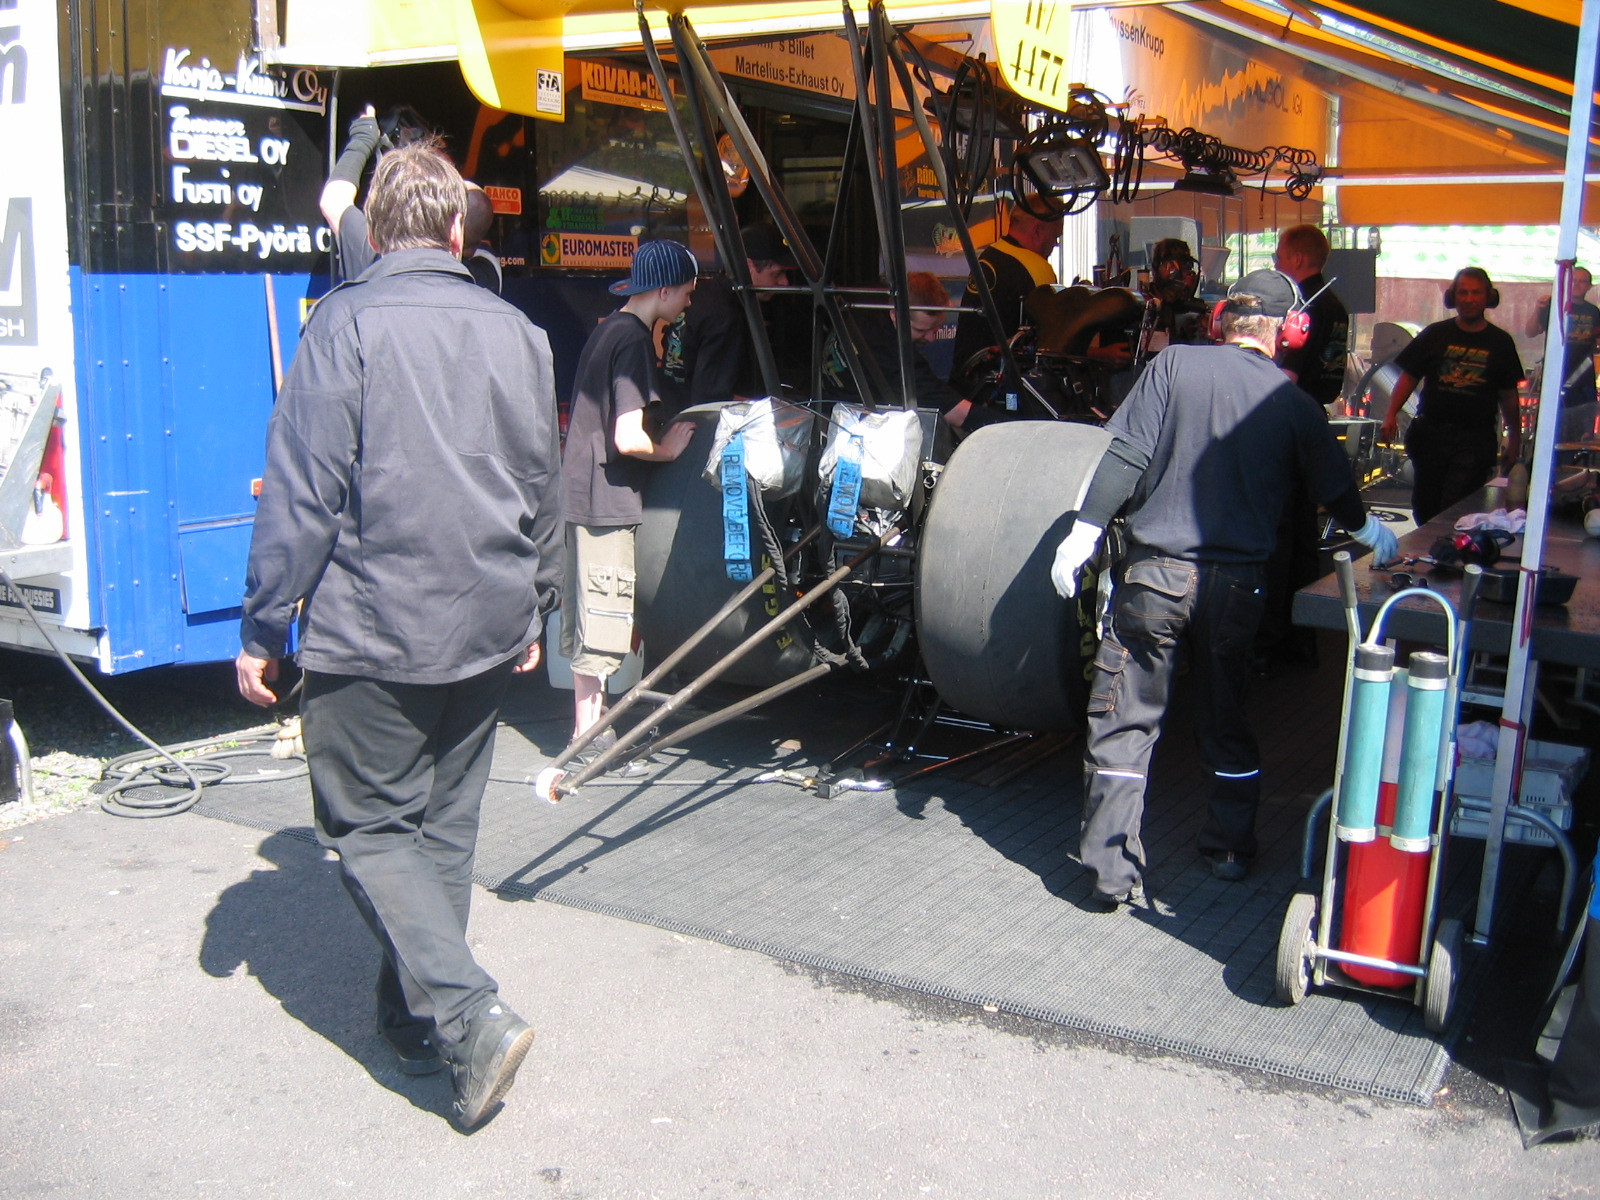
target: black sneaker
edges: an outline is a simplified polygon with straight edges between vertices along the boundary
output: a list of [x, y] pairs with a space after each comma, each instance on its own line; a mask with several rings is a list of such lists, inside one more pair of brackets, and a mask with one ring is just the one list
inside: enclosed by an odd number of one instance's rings
[[1220, 851], [1210, 854], [1211, 872], [1212, 876], [1221, 881], [1230, 883], [1243, 881], [1249, 875], [1249, 865], [1244, 857], [1232, 851]]
[[452, 1080], [455, 1092], [454, 1115], [459, 1129], [468, 1130], [479, 1124], [512, 1086], [516, 1074], [534, 1039], [534, 1030], [499, 1000], [494, 998], [470, 1019], [465, 1036], [451, 1053]]
[[429, 1037], [405, 1031], [387, 1029], [380, 1023], [377, 1027], [377, 1032], [395, 1052], [399, 1066], [403, 1073], [414, 1076], [421, 1076], [437, 1073], [447, 1064]]
[[589, 766], [616, 744], [617, 736], [615, 729], [609, 729], [595, 737], [585, 749], [568, 761], [568, 769], [575, 772]]

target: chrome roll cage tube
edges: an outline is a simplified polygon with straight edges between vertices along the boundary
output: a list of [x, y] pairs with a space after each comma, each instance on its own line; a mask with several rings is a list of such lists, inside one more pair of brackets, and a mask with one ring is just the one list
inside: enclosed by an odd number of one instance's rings
[[[705, 164], [715, 161], [716, 127], [726, 130], [785, 241], [789, 244], [813, 301], [814, 325], [825, 316], [833, 330], [860, 400], [868, 410], [879, 407], [884, 397], [897, 395], [902, 407], [915, 407], [901, 191], [894, 160], [895, 82], [908, 100], [917, 95], [899, 38], [880, 2], [868, 5], [864, 46], [861, 26], [848, 0], [841, 4], [856, 86], [856, 106], [847, 141], [845, 171], [849, 171], [862, 144], [872, 169], [867, 174], [895, 321], [900, 377], [898, 389], [891, 386], [878, 362], [865, 353], [847, 302], [836, 279], [845, 213], [843, 203], [836, 203], [826, 254], [819, 253], [772, 173], [771, 167], [686, 13], [670, 13], [668, 25], [689, 117], [688, 123], [669, 98], [674, 95], [641, 0], [635, 0], [644, 52], [667, 104], [666, 110], [701, 203], [712, 218], [712, 234], [721, 262], [734, 279], [768, 394], [777, 394], [779, 382], [770, 340], [761, 316], [730, 191]], [[960, 216], [945, 162], [922, 107], [912, 102], [909, 111], [957, 233], [991, 333], [1004, 358], [1006, 371], [1054, 419], [1060, 412], [1019, 369], [965, 221]], [[813, 367], [813, 394], [820, 393], [820, 354]]]

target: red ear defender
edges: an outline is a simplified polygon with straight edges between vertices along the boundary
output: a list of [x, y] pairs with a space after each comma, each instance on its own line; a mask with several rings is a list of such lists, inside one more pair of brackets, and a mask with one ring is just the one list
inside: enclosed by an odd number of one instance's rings
[[1279, 338], [1282, 348], [1289, 351], [1298, 351], [1306, 345], [1311, 331], [1311, 319], [1308, 311], [1301, 309], [1288, 313], [1281, 324]]
[[1223, 339], [1222, 328], [1222, 318], [1228, 300], [1224, 298], [1214, 303], [1208, 323], [1208, 338], [1214, 343], [1221, 343]]

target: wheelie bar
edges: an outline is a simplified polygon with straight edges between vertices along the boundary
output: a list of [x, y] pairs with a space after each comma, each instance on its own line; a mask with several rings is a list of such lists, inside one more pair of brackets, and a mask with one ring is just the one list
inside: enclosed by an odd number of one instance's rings
[[[874, 539], [863, 549], [750, 635], [685, 687], [674, 693], [656, 692], [655, 685], [715, 631], [722, 622], [775, 577], [776, 569], [771, 565], [736, 594], [723, 607], [665, 659], [580, 738], [576, 739], [541, 772], [536, 787], [545, 799], [554, 802], [602, 774], [648, 736], [651, 727], [674, 714], [775, 631], [832, 592], [864, 562], [874, 557], [899, 530], [898, 525]], [[654, 753], [746, 713], [831, 671], [834, 665], [821, 662], [795, 676], [697, 720], [650, 744], [644, 753]], [[613, 744], [569, 779], [561, 769], [642, 700], [658, 705], [647, 717], [619, 736]], [[820, 533], [820, 526], [809, 531], [784, 553], [788, 561]]]

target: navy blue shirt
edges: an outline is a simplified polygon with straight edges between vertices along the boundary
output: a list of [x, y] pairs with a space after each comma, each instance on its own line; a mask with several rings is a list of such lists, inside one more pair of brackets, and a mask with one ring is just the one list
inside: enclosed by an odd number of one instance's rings
[[1106, 427], [1150, 461], [1124, 510], [1126, 529], [1134, 542], [1174, 557], [1217, 562], [1265, 562], [1271, 554], [1284, 505], [1295, 479], [1304, 478], [1311, 498], [1329, 504], [1352, 490], [1352, 469], [1319, 405], [1266, 356], [1234, 345], [1202, 346], [1175, 345], [1156, 355]]

